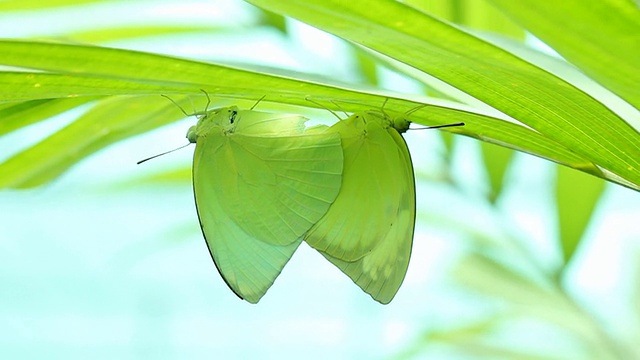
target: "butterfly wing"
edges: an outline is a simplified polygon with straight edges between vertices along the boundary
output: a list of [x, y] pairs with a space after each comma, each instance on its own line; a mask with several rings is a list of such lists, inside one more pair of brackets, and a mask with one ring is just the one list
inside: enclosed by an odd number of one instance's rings
[[226, 146], [221, 157], [231, 174], [219, 178], [218, 196], [226, 212], [230, 214], [244, 231], [256, 238], [278, 245], [286, 245], [299, 238], [306, 232], [324, 215], [339, 192], [343, 160], [339, 137], [329, 133], [321, 134], [274, 137], [261, 137], [237, 135]]
[[197, 125], [205, 131], [197, 135], [193, 166], [193, 181], [196, 204], [202, 230], [217, 268], [227, 284], [239, 297], [256, 304], [273, 283], [300, 243], [304, 233], [323, 216], [339, 192], [343, 162], [339, 134], [315, 130], [313, 134], [305, 134], [303, 129], [292, 125], [305, 120], [300, 117], [268, 115], [270, 120], [260, 125], [261, 130], [250, 131], [249, 120], [260, 121], [265, 119], [254, 113], [245, 118], [246, 111], [234, 117], [237, 127], [223, 123], [230, 115], [223, 111], [207, 120], [216, 122], [222, 126]]
[[345, 273], [360, 287], [377, 301], [385, 304], [390, 302], [397, 292], [405, 276], [410, 257], [415, 221], [415, 185], [410, 155], [405, 141], [387, 118], [375, 112], [366, 112], [353, 115], [331, 127], [342, 136], [344, 154], [343, 185], [337, 198], [327, 213], [305, 236], [305, 240]]

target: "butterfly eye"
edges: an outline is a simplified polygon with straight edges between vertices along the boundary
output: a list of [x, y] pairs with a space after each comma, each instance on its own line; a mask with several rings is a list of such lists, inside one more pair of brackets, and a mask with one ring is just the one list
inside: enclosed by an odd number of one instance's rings
[[230, 124], [233, 124], [235, 121], [237, 115], [237, 111], [233, 110], [232, 112], [231, 110], [231, 114], [229, 118]]

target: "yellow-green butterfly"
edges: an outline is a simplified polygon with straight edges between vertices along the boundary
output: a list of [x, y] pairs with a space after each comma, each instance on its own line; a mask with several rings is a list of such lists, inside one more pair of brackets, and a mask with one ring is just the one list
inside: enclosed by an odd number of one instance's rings
[[324, 126], [305, 129], [306, 118], [296, 115], [284, 115], [239, 109], [233, 106], [208, 111], [199, 117], [197, 124], [189, 129], [187, 139], [196, 145], [193, 162], [193, 183], [196, 206], [202, 230], [216, 267], [227, 284], [238, 296], [252, 303], [257, 303], [273, 283], [300, 243], [305, 233], [324, 216], [339, 192], [343, 168], [343, 156], [340, 135]]
[[[401, 134], [407, 131], [410, 123], [406, 118], [407, 114], [391, 117], [384, 111], [370, 110], [354, 114], [332, 126], [330, 130], [340, 134], [344, 156], [342, 186], [339, 194], [327, 213], [315, 224], [305, 236], [305, 241], [352, 279], [359, 287], [380, 303], [387, 304], [393, 299], [404, 279], [408, 266], [411, 253], [416, 213], [415, 186], [413, 167], [408, 147]], [[456, 126], [463, 125], [459, 123], [432, 127]]]

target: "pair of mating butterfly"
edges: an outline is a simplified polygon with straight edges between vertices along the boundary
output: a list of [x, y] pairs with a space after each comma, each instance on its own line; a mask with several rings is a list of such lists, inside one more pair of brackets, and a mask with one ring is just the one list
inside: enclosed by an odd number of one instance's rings
[[196, 205], [202, 231], [217, 269], [229, 287], [241, 298], [256, 304], [268, 290], [301, 243], [305, 241], [348, 276], [376, 301], [385, 304], [393, 299], [405, 277], [411, 252], [415, 221], [415, 187], [412, 163], [406, 143], [400, 134], [408, 130], [410, 123], [404, 114], [391, 117], [383, 109], [356, 113], [330, 126], [305, 127], [306, 118], [298, 115], [285, 115], [246, 110], [232, 106], [206, 111], [199, 115], [197, 124], [188, 130], [187, 139], [196, 145], [193, 163], [193, 183]]

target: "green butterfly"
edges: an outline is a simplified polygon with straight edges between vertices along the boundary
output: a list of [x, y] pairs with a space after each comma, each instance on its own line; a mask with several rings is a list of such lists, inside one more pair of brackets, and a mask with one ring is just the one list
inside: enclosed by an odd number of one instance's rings
[[205, 112], [187, 134], [188, 141], [196, 144], [193, 162], [193, 185], [197, 211], [202, 231], [217, 269], [229, 287], [240, 297], [251, 303], [257, 303], [273, 283], [295, 251], [310, 228], [324, 216], [340, 191], [343, 168], [343, 155], [340, 134], [321, 126], [305, 129], [306, 118], [295, 115], [281, 115], [242, 109], [232, 106]]
[[359, 287], [380, 303], [387, 304], [393, 299], [403, 281], [408, 267], [414, 230], [416, 209], [414, 174], [409, 150], [401, 134], [409, 128], [409, 122], [402, 115], [392, 119], [384, 111], [371, 111], [358, 112], [333, 125], [329, 130], [340, 134], [344, 156], [344, 168], [340, 192], [327, 213], [305, 235], [305, 241], [352, 279]]

